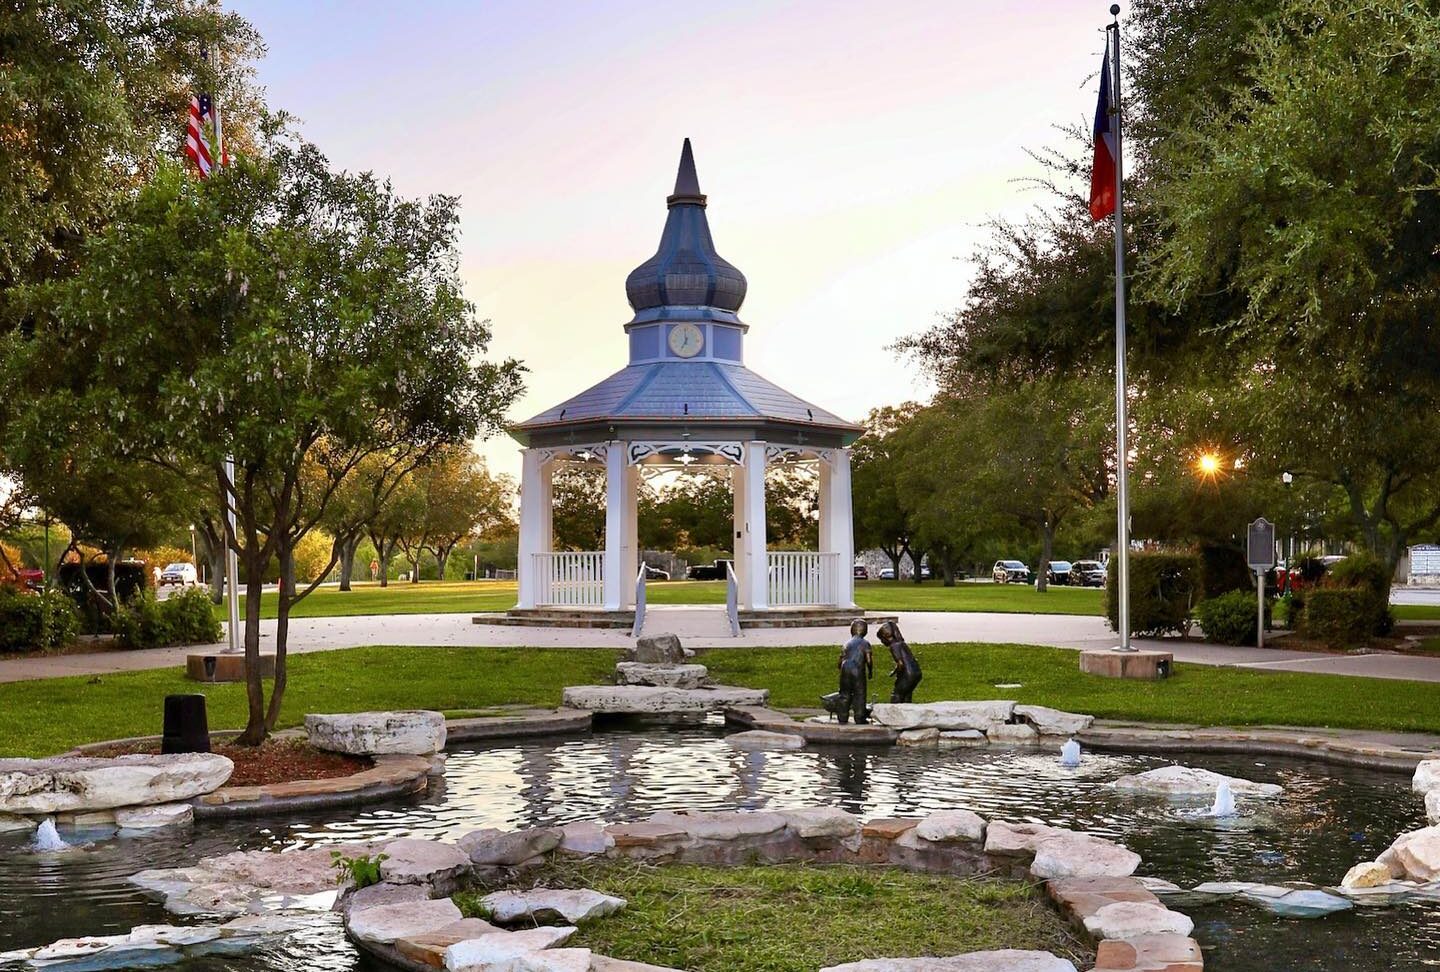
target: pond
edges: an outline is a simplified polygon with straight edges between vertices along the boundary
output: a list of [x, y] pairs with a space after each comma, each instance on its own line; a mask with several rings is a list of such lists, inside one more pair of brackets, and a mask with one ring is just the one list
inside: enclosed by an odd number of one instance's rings
[[[1083, 830], [1122, 841], [1145, 858], [1139, 873], [1187, 886], [1210, 880], [1335, 883], [1353, 863], [1374, 858], [1400, 833], [1424, 825], [1423, 803], [1409, 789], [1407, 777], [1286, 758], [1199, 754], [1159, 756], [1088, 753], [1079, 769], [1062, 769], [1055, 754], [1001, 749], [949, 750], [814, 747], [801, 751], [746, 753], [726, 745], [717, 726], [677, 730], [616, 731], [451, 750], [446, 772], [422, 797], [347, 811], [200, 823], [187, 833], [119, 839], [103, 834], [61, 833], [92, 841], [85, 849], [54, 855], [29, 854], [20, 838], [0, 838], [0, 952], [67, 937], [122, 932], [137, 924], [170, 921], [161, 907], [127, 885], [125, 878], [142, 869], [179, 866], [234, 849], [284, 848], [409, 835], [452, 839], [480, 827], [514, 828], [598, 819], [612, 822], [640, 818], [660, 809], [722, 809], [835, 805], [869, 820], [965, 806], [988, 818], [1031, 821]], [[1357, 909], [1318, 919], [1279, 919], [1252, 905], [1235, 902], [1182, 909], [1194, 919], [1210, 972], [1280, 972], [1329, 969], [1363, 972], [1440, 966], [1440, 903]], [[1115, 778], [1176, 762], [1285, 787], [1286, 793], [1255, 814], [1217, 826], [1195, 821], [1192, 808], [1119, 794], [1106, 785]], [[376, 968], [344, 941], [337, 922], [325, 915], [304, 932], [248, 956], [188, 959], [184, 969], [335, 970]]]

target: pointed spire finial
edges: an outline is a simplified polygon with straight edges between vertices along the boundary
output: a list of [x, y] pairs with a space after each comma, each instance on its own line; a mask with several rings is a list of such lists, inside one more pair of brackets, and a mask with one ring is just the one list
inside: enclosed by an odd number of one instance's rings
[[690, 204], [705, 207], [706, 197], [700, 192], [690, 139], [685, 137], [673, 194], [667, 198], [667, 205], [672, 207], [681, 204]]

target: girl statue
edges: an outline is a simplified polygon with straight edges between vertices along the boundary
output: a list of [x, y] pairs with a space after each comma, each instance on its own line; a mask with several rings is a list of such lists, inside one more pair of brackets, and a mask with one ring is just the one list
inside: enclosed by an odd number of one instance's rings
[[855, 724], [864, 724], [868, 722], [867, 702], [869, 677], [873, 677], [873, 657], [870, 644], [864, 637], [868, 630], [868, 623], [861, 619], [855, 619], [850, 626], [851, 638], [842, 648], [838, 666], [840, 675], [837, 711], [838, 722], [846, 724], [853, 713]]
[[903, 638], [897, 623], [893, 621], [887, 621], [881, 625], [877, 632], [878, 639], [889, 648], [896, 666], [890, 673], [895, 679], [895, 685], [890, 699], [890, 703], [910, 703], [913, 699], [913, 691], [922, 679], [922, 674], [918, 661]]

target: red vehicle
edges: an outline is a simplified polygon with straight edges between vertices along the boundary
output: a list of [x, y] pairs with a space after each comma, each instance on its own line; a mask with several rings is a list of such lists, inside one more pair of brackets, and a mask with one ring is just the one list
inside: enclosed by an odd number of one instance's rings
[[22, 590], [37, 591], [43, 590], [45, 581], [45, 573], [43, 569], [22, 567], [15, 570], [12, 575], [3, 579], [0, 583], [8, 584]]

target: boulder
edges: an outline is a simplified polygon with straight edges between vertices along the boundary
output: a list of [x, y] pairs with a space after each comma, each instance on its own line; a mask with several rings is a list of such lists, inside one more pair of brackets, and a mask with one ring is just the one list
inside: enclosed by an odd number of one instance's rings
[[1141, 862], [1140, 856], [1121, 845], [1108, 840], [1080, 833], [1064, 833], [1053, 835], [1037, 842], [1035, 856], [1030, 868], [1031, 874], [1044, 879], [1065, 878], [1126, 877], [1132, 874]]
[[880, 724], [899, 729], [933, 728], [943, 730], [959, 730], [970, 729], [987, 730], [994, 725], [1009, 722], [1016, 707], [1014, 701], [947, 701], [931, 703], [877, 703], [873, 708], [872, 717]]
[[986, 821], [972, 811], [961, 809], [933, 813], [922, 820], [914, 827], [914, 834], [924, 840], [934, 842], [970, 841], [975, 842], [983, 841], [986, 827]]
[[402, 838], [387, 843], [380, 852], [387, 856], [380, 864], [380, 873], [383, 881], [395, 884], [431, 885], [443, 892], [470, 871], [472, 862], [467, 852], [457, 845], [416, 838]]
[[353, 755], [431, 755], [443, 749], [446, 741], [445, 717], [439, 712], [414, 710], [410, 711], [369, 712], [342, 714], [314, 714], [305, 716], [305, 726], [310, 744], [320, 749]]
[[640, 685], [682, 688], [699, 688], [707, 683], [708, 671], [704, 665], [694, 664], [652, 664], [639, 662], [621, 661], [615, 667], [616, 683], [620, 685]]
[[638, 638], [634, 646], [627, 650], [626, 657], [628, 661], [652, 665], [677, 665], [685, 661], [686, 653], [677, 635], [670, 633], [662, 633]]
[[751, 730], [730, 734], [725, 737], [725, 742], [734, 748], [746, 751], [785, 750], [794, 750], [803, 748], [805, 744], [804, 738], [797, 734], [758, 730]]
[[1428, 827], [1400, 836], [1376, 861], [1387, 867], [1394, 877], [1422, 883], [1429, 883], [1440, 878], [1440, 827]]
[[1072, 713], [1043, 706], [1033, 705], [1015, 705], [1014, 715], [1033, 725], [1041, 735], [1068, 737], [1090, 728], [1093, 724], [1094, 716]]
[[1052, 836], [1070, 834], [1071, 832], [1041, 824], [1025, 823], [1014, 823], [1003, 821], [992, 821], [987, 825], [984, 853], [1000, 856], [1031, 856], [1040, 842]]
[[1440, 789], [1430, 791], [1425, 794], [1425, 805], [1427, 817], [1427, 821], [1431, 824], [1440, 824]]
[[1083, 919], [1085, 929], [1091, 936], [1101, 939], [1132, 939], [1146, 936], [1170, 934], [1188, 936], [1194, 928], [1193, 922], [1187, 915], [1167, 909], [1161, 905], [1141, 902], [1116, 902], [1102, 907]]
[[0, 834], [13, 833], [25, 833], [33, 831], [38, 828], [38, 821], [27, 817], [0, 813]]
[[484, 829], [468, 833], [459, 838], [459, 847], [468, 854], [471, 862], [477, 865], [493, 865], [514, 866], [549, 852], [559, 847], [565, 835], [559, 828], [533, 828], [524, 830], [507, 832], [491, 829]]
[[1038, 743], [1040, 739], [1040, 734], [1034, 726], [1023, 723], [1009, 724], [1004, 723], [991, 726], [986, 731], [987, 738], [991, 743], [1014, 745], [1032, 745]]
[[211, 792], [224, 785], [233, 772], [233, 764], [228, 758], [214, 754], [141, 755], [108, 758], [86, 757], [59, 757], [44, 759], [0, 759], [0, 813], [19, 815], [101, 810], [181, 802]]
[[563, 689], [562, 703], [565, 707], [610, 714], [653, 715], [699, 713], [722, 710], [729, 707], [767, 705], [769, 690], [721, 686], [687, 689], [654, 686], [624, 685], [620, 686], [574, 686]]
[[574, 927], [541, 927], [512, 932], [498, 932], [456, 943], [445, 950], [444, 961], [447, 972], [492, 972], [491, 966], [514, 970], [516, 965], [502, 965], [559, 945], [576, 932]]
[[1005, 949], [992, 951], [976, 952], [950, 957], [886, 958], [866, 960], [822, 969], [821, 972], [1077, 972], [1074, 963], [1043, 951]]
[[335, 909], [347, 915], [351, 913], [378, 906], [430, 899], [428, 889], [416, 884], [396, 884], [381, 882], [343, 895], [336, 902]]
[[571, 890], [539, 888], [525, 891], [500, 891], [485, 896], [481, 903], [489, 910], [492, 921], [504, 925], [524, 920], [534, 923], [547, 923], [558, 918], [569, 924], [577, 924], [583, 921], [612, 914], [624, 908], [626, 904], [625, 899], [586, 889]]
[[939, 745], [941, 730], [934, 728], [922, 728], [901, 731], [896, 740], [896, 745], [900, 747], [915, 748], [935, 747]]
[[751, 837], [759, 837], [779, 831], [787, 825], [787, 818], [781, 813], [758, 811], [692, 811], [674, 812], [662, 811], [651, 816], [648, 822], [670, 829], [678, 830], [696, 839], [716, 841], [731, 841]]
[[1341, 887], [1347, 889], [1362, 889], [1376, 887], [1390, 882], [1392, 878], [1389, 868], [1377, 862], [1363, 862], [1351, 868], [1342, 879]]
[[1421, 761], [1417, 766], [1412, 779], [1412, 787], [1415, 792], [1426, 793], [1440, 789], [1440, 758]]
[[833, 838], [840, 839], [859, 838], [862, 831], [862, 823], [858, 817], [836, 807], [819, 807], [776, 811], [783, 818], [789, 828], [800, 838]]
[[357, 939], [388, 945], [401, 938], [410, 939], [438, 930], [461, 920], [463, 916], [457, 906], [448, 898], [402, 902], [372, 907], [350, 912], [347, 922], [347, 931]]
[[193, 807], [189, 804], [164, 804], [155, 806], [124, 808], [115, 810], [115, 825], [121, 829], [128, 830], [145, 830], [176, 826], [187, 826], [193, 823]]
[[561, 827], [562, 837], [559, 850], [564, 853], [581, 856], [603, 855], [615, 845], [614, 839], [605, 831], [603, 823], [585, 821], [568, 824]]
[[1221, 781], [1228, 781], [1232, 792], [1236, 796], [1267, 798], [1280, 795], [1284, 789], [1277, 784], [1259, 783], [1239, 778], [1229, 777], [1204, 769], [1180, 766], [1167, 766], [1117, 779], [1111, 785], [1119, 790], [1173, 797], [1213, 797]]

